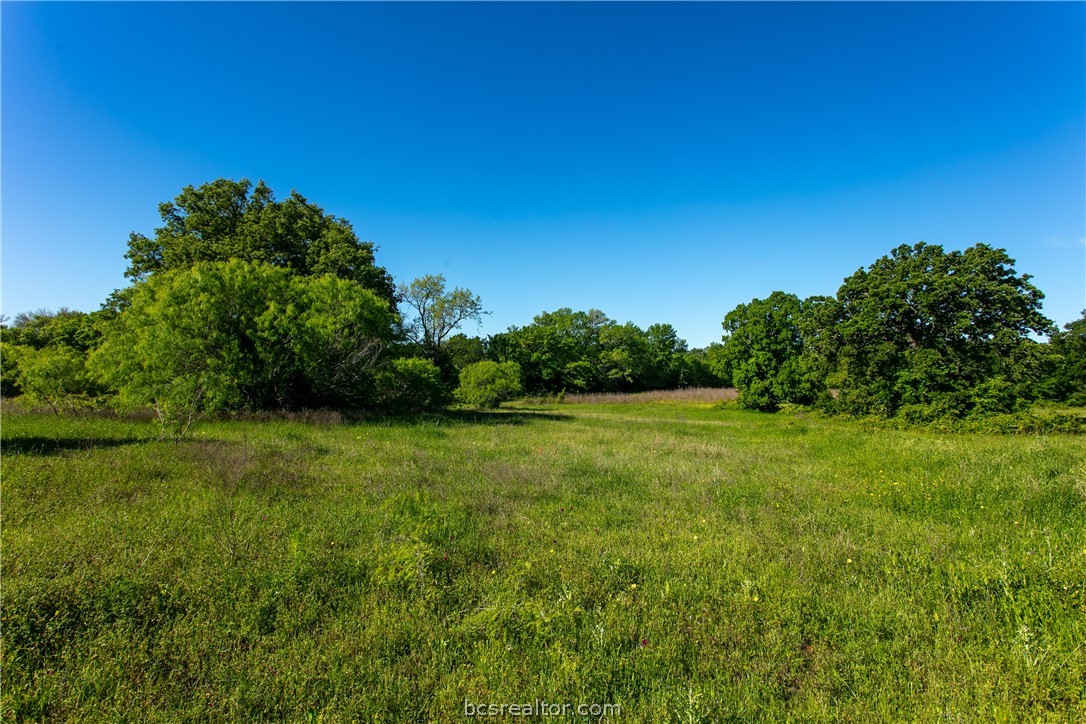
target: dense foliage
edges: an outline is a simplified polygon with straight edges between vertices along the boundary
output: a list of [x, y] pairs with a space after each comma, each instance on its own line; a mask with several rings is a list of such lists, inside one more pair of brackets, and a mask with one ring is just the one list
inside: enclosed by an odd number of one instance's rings
[[310, 405], [359, 405], [371, 400], [373, 371], [389, 338], [393, 319], [387, 303], [356, 283], [332, 276], [303, 277], [270, 265], [235, 260], [227, 262], [200, 262], [189, 268], [160, 272], [137, 287], [128, 308], [112, 323], [104, 342], [91, 357], [90, 364], [127, 404], [151, 404], [161, 418], [182, 430], [201, 412]]
[[1051, 341], [1050, 378], [1047, 382], [1051, 398], [1073, 405], [1086, 406], [1086, 311], [1084, 311], [1079, 319], [1065, 325], [1064, 330], [1053, 334]]
[[740, 402], [746, 407], [767, 411], [776, 410], [782, 402], [810, 404], [815, 401], [822, 387], [824, 376], [814, 357], [805, 353], [804, 337], [801, 330], [802, 318], [812, 313], [811, 308], [822, 300], [813, 299], [803, 302], [794, 295], [778, 291], [763, 300], [755, 299], [748, 304], [738, 305], [724, 319], [725, 341], [722, 354], [724, 363], [730, 370], [733, 383], [741, 392]]
[[176, 435], [204, 413], [285, 408], [335, 407], [404, 413], [440, 406], [451, 400], [490, 407], [521, 393], [629, 392], [686, 387], [738, 387], [742, 406], [768, 412], [787, 404], [816, 405], [826, 411], [927, 423], [999, 417], [1002, 427], [1033, 429], [1014, 417], [1039, 400], [1086, 405], [1086, 314], [1060, 331], [1041, 313], [1042, 294], [1003, 251], [983, 244], [948, 253], [936, 244], [903, 245], [846, 278], [834, 296], [802, 299], [783, 290], [738, 306], [724, 317], [722, 343], [691, 351], [671, 324], [621, 324], [597, 309], [541, 312], [530, 324], [484, 338], [455, 333], [463, 323], [486, 315], [480, 297], [464, 287], [448, 289], [444, 275], [426, 275], [398, 287], [374, 258], [374, 244], [360, 241], [346, 220], [328, 215], [295, 191], [279, 202], [265, 184], [221, 179], [183, 191], [158, 209], [164, 224], [150, 237], [133, 232], [128, 245], [130, 287], [115, 291], [97, 312], [26, 312], [0, 328], [0, 392], [61, 412], [106, 403], [152, 407]]
[[460, 372], [460, 383], [455, 393], [457, 400], [463, 403], [484, 408], [496, 408], [504, 401], [514, 399], [524, 393], [521, 381], [521, 370], [515, 362], [496, 363], [487, 359], [467, 366]]
[[488, 352], [494, 360], [516, 362], [522, 370], [525, 388], [532, 392], [561, 392], [631, 391], [672, 388], [697, 384], [710, 385], [723, 383], [702, 354], [690, 354], [684, 341], [670, 324], [654, 324], [644, 331], [631, 322], [619, 324], [599, 310], [579, 311], [563, 308], [537, 315], [529, 326], [511, 328], [506, 332], [491, 337]]
[[171, 202], [160, 203], [159, 210], [163, 223], [151, 237], [134, 232], [130, 236], [126, 256], [131, 264], [125, 275], [139, 282], [159, 272], [190, 267], [199, 262], [223, 262], [235, 259], [287, 268], [301, 275], [331, 275], [360, 284], [394, 307], [395, 289], [391, 275], [375, 263], [373, 243], [359, 240], [348, 221], [328, 215], [294, 190], [284, 201], [276, 201], [270, 188], [261, 180], [254, 188], [248, 180], [217, 180], [197, 187], [188, 186]]
[[939, 246], [922, 244], [902, 246], [846, 279], [837, 294], [830, 333], [824, 336], [821, 347], [837, 374], [835, 384], [841, 388], [839, 404], [845, 411], [891, 415], [900, 411], [956, 417], [971, 413], [1012, 412], [1031, 399], [1040, 371], [1038, 347], [1028, 336], [1051, 333], [1053, 324], [1040, 313], [1042, 293], [1029, 282], [1029, 275], [1017, 275], [1005, 251], [981, 244], [948, 254]]
[[[1050, 396], [1072, 400], [1074, 390], [1083, 388], [1075, 370], [1075, 345], [1082, 343], [1071, 329], [1047, 347], [1032, 338], [1053, 332], [1053, 324], [1040, 313], [1043, 294], [1031, 284], [1029, 275], [1018, 275], [1005, 251], [979, 244], [962, 251], [945, 252], [940, 246], [921, 243], [900, 247], [844, 280], [835, 298], [814, 298], [805, 301], [781, 292], [736, 308], [725, 317], [725, 359], [745, 405], [770, 410], [784, 402], [809, 404], [818, 400], [829, 410], [863, 415], [896, 416], [917, 422], [1018, 412], [1050, 390]], [[1059, 380], [1046, 383], [1045, 374]]]

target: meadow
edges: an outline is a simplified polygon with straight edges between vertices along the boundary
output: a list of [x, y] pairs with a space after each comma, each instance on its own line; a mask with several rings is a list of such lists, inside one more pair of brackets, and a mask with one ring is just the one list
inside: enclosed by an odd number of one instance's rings
[[165, 721], [462, 721], [466, 705], [545, 702], [618, 707], [601, 718], [616, 721], [1086, 721], [1086, 437], [1062, 435], [1005, 436], [888, 429], [800, 414], [765, 414], [664, 397], [514, 405], [491, 413], [457, 410], [408, 418], [350, 421], [330, 413], [201, 423], [180, 443], [159, 441], [152, 422], [95, 416], [62, 418], [5, 408], [2, 431], [2, 716], [8, 720]]

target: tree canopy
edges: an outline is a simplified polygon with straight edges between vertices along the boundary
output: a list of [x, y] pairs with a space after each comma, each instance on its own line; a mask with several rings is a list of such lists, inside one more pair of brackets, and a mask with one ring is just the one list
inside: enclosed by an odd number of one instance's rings
[[575, 311], [568, 307], [537, 315], [529, 326], [515, 327], [489, 338], [488, 353], [495, 360], [516, 362], [522, 371], [524, 386], [528, 391], [554, 393], [564, 390], [582, 392], [611, 391], [625, 392], [712, 382], [716, 379], [703, 363], [698, 354], [688, 358], [686, 343], [670, 324], [653, 324], [647, 331], [630, 322], [621, 325], [599, 310]]
[[1060, 332], [1041, 312], [1042, 295], [1004, 250], [981, 244], [948, 253], [936, 244], [902, 245], [846, 278], [833, 297], [800, 298], [783, 290], [738, 306], [724, 316], [722, 343], [691, 351], [671, 324], [621, 324], [597, 309], [544, 311], [527, 324], [483, 339], [455, 333], [463, 323], [485, 315], [480, 297], [464, 287], [449, 289], [444, 275], [426, 275], [396, 287], [387, 271], [375, 264], [373, 242], [360, 241], [347, 221], [327, 214], [295, 191], [279, 202], [265, 183], [222, 179], [184, 190], [158, 207], [163, 223], [150, 237], [132, 232], [126, 253], [132, 285], [113, 293], [98, 312], [46, 311], [19, 314], [9, 327], [0, 317], [0, 393], [50, 405], [54, 411], [111, 401], [151, 406], [180, 429], [204, 412], [325, 406], [404, 412], [442, 405], [453, 397], [472, 404], [492, 405], [519, 393], [614, 392], [735, 384], [746, 407], [770, 411], [785, 403], [816, 404], [830, 412], [929, 419], [1018, 412], [1038, 398], [1082, 404], [1086, 399], [1086, 314]]
[[481, 298], [467, 289], [458, 288], [446, 292], [446, 278], [441, 274], [423, 276], [399, 287], [399, 294], [403, 303], [414, 312], [414, 318], [406, 325], [406, 331], [410, 339], [420, 345], [426, 355], [437, 361], [439, 351], [449, 335], [464, 322], [470, 320], [478, 321], [485, 312], [482, 307]]
[[837, 371], [832, 384], [841, 388], [841, 405], [848, 411], [893, 415], [904, 406], [927, 406], [936, 414], [963, 415], [979, 405], [993, 411], [1006, 411], [1032, 396], [1028, 388], [1038, 375], [1038, 359], [1030, 335], [1047, 335], [1054, 327], [1040, 312], [1043, 293], [1031, 284], [1029, 275], [1017, 275], [1006, 252], [981, 243], [962, 251], [944, 252], [941, 246], [919, 243], [913, 246], [903, 245], [846, 279], [839, 289], [830, 314], [833, 322], [818, 344], [828, 363]]
[[812, 357], [805, 355], [802, 317], [819, 302], [816, 298], [804, 303], [793, 294], [775, 291], [767, 299], [754, 299], [748, 304], [741, 304], [726, 315], [723, 325], [725, 331], [722, 355], [735, 385], [740, 391], [742, 404], [753, 409], [774, 410], [783, 402], [812, 403], [822, 389], [822, 379]]
[[1053, 334], [1051, 339], [1052, 365], [1052, 394], [1055, 399], [1075, 405], [1086, 405], [1086, 309], [1078, 319], [1065, 325], [1063, 330]]
[[298, 274], [317, 276], [328, 274], [357, 283], [394, 306], [395, 290], [392, 278], [385, 269], [376, 265], [374, 243], [359, 240], [348, 221], [328, 214], [294, 190], [284, 201], [276, 201], [270, 188], [261, 180], [254, 188], [248, 180], [219, 179], [196, 187], [187, 185], [173, 201], [159, 204], [159, 213], [164, 224], [150, 237], [134, 232], [130, 235], [126, 257], [130, 261], [126, 276], [140, 282], [159, 272], [188, 268], [199, 262], [221, 262], [239, 260], [290, 269]]
[[228, 262], [199, 262], [188, 268], [161, 272], [136, 287], [130, 306], [114, 320], [104, 342], [91, 357], [91, 365], [128, 403], [152, 405], [164, 420], [183, 421], [207, 411], [326, 405], [349, 406], [362, 404], [372, 397], [372, 379], [379, 357], [391, 335], [392, 315], [386, 302], [357, 284], [334, 276], [302, 277], [272, 265], [233, 260]]

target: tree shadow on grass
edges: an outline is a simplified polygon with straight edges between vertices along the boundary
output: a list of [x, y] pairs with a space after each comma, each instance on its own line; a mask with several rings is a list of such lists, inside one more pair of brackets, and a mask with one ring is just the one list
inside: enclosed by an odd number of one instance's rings
[[141, 440], [134, 438], [53, 437], [43, 436], [17, 436], [3, 439], [0, 443], [0, 454], [7, 455], [36, 455], [47, 456], [69, 451], [116, 447], [140, 443]]

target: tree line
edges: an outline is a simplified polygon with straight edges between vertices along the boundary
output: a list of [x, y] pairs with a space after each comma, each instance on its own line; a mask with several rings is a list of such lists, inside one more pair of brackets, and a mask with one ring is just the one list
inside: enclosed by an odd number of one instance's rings
[[203, 413], [330, 406], [398, 413], [441, 406], [453, 400], [489, 408], [525, 393], [625, 392], [693, 386], [736, 386], [743, 406], [772, 411], [784, 404], [816, 405], [828, 411], [925, 419], [1018, 411], [1040, 399], [1086, 405], [1086, 314], [1060, 331], [1040, 313], [1042, 294], [1002, 251], [982, 244], [949, 253], [934, 245], [902, 246], [844, 280], [836, 295], [802, 299], [781, 291], [736, 307], [724, 317], [722, 343], [691, 350], [670, 324], [620, 324], [599, 310], [562, 309], [538, 314], [530, 324], [483, 338], [456, 331], [486, 313], [479, 297], [467, 289], [449, 288], [443, 275], [427, 276], [399, 285], [376, 261], [374, 244], [359, 239], [348, 221], [329, 215], [295, 191], [280, 202], [265, 184], [222, 179], [183, 191], [158, 209], [163, 223], [151, 237], [133, 232], [127, 246], [129, 286], [113, 293], [96, 312], [22, 313], [0, 330], [3, 361], [0, 390], [61, 411], [102, 404], [152, 408], [166, 429], [179, 436]]

